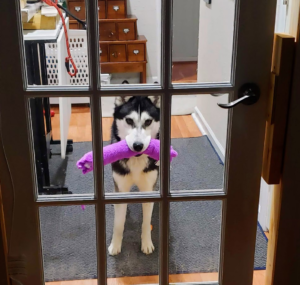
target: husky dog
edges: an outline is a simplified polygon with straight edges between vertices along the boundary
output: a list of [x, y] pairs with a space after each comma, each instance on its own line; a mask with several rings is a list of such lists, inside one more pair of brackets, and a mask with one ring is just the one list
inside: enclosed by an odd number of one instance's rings
[[[115, 186], [115, 192], [129, 192], [132, 186], [136, 185], [142, 192], [153, 191], [158, 177], [158, 162], [144, 154], [140, 155], [138, 153], [142, 152], [147, 149], [151, 138], [159, 139], [160, 121], [160, 98], [155, 96], [144, 97], [140, 96], [127, 96], [125, 97], [117, 97], [115, 101], [114, 120], [112, 126], [111, 142], [114, 143], [126, 139], [128, 145], [131, 150], [138, 152], [136, 156], [129, 159], [120, 160], [112, 164], [113, 178]], [[111, 243], [108, 249], [110, 255], [118, 255], [121, 251], [122, 241], [127, 208], [127, 204], [117, 204], [113, 206], [115, 210], [113, 235]], [[150, 254], [154, 251], [154, 247], [151, 237], [151, 220], [153, 208], [153, 203], [143, 203], [143, 218], [141, 240], [141, 249], [143, 253]]]

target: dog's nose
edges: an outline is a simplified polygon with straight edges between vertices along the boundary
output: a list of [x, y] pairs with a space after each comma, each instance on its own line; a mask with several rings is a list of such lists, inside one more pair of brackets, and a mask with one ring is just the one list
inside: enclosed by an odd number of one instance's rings
[[139, 142], [135, 142], [134, 144], [133, 142], [133, 147], [135, 151], [140, 152], [143, 148], [144, 144], [143, 146], [143, 143]]

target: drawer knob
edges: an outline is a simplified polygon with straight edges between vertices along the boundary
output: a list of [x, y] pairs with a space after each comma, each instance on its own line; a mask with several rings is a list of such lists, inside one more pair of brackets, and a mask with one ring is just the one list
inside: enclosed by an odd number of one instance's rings
[[113, 10], [117, 11], [121, 8], [119, 6], [113, 6]]
[[133, 50], [133, 52], [135, 55], [139, 54], [139, 50]]
[[114, 32], [110, 32], [108, 36], [109, 38], [113, 36], [114, 36]]
[[113, 51], [112, 56], [116, 58], [118, 57], [118, 54], [115, 52], [114, 53]]
[[98, 10], [99, 12], [100, 8], [98, 5]]
[[81, 9], [81, 7], [79, 6], [75, 6], [75, 11], [79, 12]]
[[125, 34], [129, 33], [130, 30], [127, 28], [126, 28], [123, 30]]
[[102, 50], [100, 48], [99, 52], [101, 56], [102, 53]]

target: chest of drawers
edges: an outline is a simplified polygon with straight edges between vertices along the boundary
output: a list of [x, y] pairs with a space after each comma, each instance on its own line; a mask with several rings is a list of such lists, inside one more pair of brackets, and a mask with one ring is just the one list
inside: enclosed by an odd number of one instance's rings
[[[137, 32], [137, 23], [138, 19], [134, 16], [127, 15], [127, 0], [121, 0], [117, 1], [113, 0], [106, 0], [104, 1], [98, 1], [99, 21], [100, 57], [101, 73], [113, 73], [136, 72], [140, 72], [140, 79], [141, 83], [146, 83], [146, 66], [147, 62], [146, 57], [146, 45], [147, 41], [144, 35], [139, 36]], [[82, 20], [86, 20], [85, 0], [68, 0], [68, 8], [72, 14]], [[82, 29], [81, 25], [75, 20], [71, 18], [70, 21], [70, 29]]]

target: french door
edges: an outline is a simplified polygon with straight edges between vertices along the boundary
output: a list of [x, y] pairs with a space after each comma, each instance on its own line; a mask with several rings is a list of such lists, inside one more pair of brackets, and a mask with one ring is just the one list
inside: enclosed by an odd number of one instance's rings
[[[87, 24], [89, 85], [44, 86], [28, 84], [28, 73], [19, 7], [19, 1], [1, 1], [0, 6], [1, 23], [0, 68], [0, 95], [1, 133], [5, 160], [1, 161], [1, 186], [3, 193], [8, 239], [11, 277], [25, 285], [39, 285], [44, 284], [42, 244], [40, 220], [41, 216], [40, 209], [86, 205], [93, 207], [96, 231], [96, 243], [97, 277], [99, 285], [107, 283], [107, 245], [106, 241], [107, 205], [115, 204], [146, 203], [155, 202], [159, 207], [159, 241], [158, 250], [159, 284], [169, 284], [170, 254], [170, 227], [174, 205], [194, 202], [217, 201], [221, 203], [221, 219], [218, 284], [227, 285], [252, 285], [261, 168], [267, 98], [269, 90], [269, 77], [271, 61], [276, 1], [242, 0], [235, 1], [233, 28], [233, 45], [229, 80], [176, 84], [172, 82], [172, 0], [163, 0], [161, 6], [161, 45], [157, 44], [161, 49], [161, 84], [100, 85], [98, 13], [98, 1], [86, 0]], [[29, 103], [32, 98], [51, 98], [85, 97], [89, 99], [90, 104], [94, 162], [94, 193], [85, 193], [78, 195], [39, 195], [32, 130], [32, 110]], [[101, 105], [103, 99], [116, 96], [159, 96], [161, 100], [161, 114], [160, 137], [161, 145], [159, 191], [123, 193], [106, 193], [104, 186], [105, 178], [102, 160], [102, 128], [103, 130]], [[230, 102], [245, 96], [251, 96], [244, 102], [228, 110], [227, 141], [225, 151], [224, 177], [221, 187], [213, 187], [209, 189], [176, 191], [171, 186], [170, 154], [171, 134], [171, 112], [172, 100], [179, 95], [211, 96], [206, 94], [218, 95], [227, 93]], [[172, 165], [177, 163], [175, 158]]]

